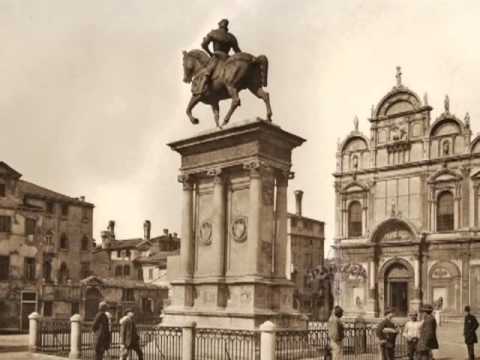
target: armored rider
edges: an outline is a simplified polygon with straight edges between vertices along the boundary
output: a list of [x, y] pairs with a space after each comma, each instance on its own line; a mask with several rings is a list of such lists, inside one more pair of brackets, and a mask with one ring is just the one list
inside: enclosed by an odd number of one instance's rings
[[[204, 38], [201, 45], [204, 50], [211, 56], [210, 60], [205, 69], [205, 75], [200, 87], [201, 91], [205, 90], [211, 78], [212, 74], [220, 60], [225, 60], [229, 57], [229, 53], [231, 49], [236, 53], [241, 52], [236, 37], [228, 31], [229, 20], [223, 18], [218, 24], [218, 29], [215, 29], [209, 32]], [[210, 43], [213, 43], [213, 53], [211, 52], [209, 47]]]

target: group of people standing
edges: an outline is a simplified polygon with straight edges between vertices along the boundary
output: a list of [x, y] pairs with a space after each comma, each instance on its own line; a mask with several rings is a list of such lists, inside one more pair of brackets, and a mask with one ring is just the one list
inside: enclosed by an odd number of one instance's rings
[[[432, 351], [439, 348], [438, 340], [436, 335], [437, 323], [432, 313], [434, 308], [430, 305], [424, 305], [421, 309], [423, 316], [422, 320], [420, 321], [416, 312], [410, 313], [409, 319], [405, 324], [401, 335], [406, 338], [407, 344], [408, 360], [433, 360]], [[379, 346], [379, 350], [382, 360], [391, 360], [395, 359], [395, 350], [396, 338], [400, 332], [399, 327], [394, 324], [392, 320], [394, 313], [393, 309], [386, 308], [384, 312], [384, 318], [377, 326], [375, 330], [375, 335], [378, 340]], [[335, 306], [328, 323], [328, 329], [332, 360], [343, 359], [343, 351], [344, 325], [341, 319], [343, 315], [343, 309], [339, 306]], [[468, 360], [475, 360], [474, 349], [474, 345], [477, 341], [476, 331], [479, 325], [475, 316], [471, 314], [471, 310], [469, 306], [465, 306], [464, 333], [464, 338], [467, 346]]]
[[[108, 310], [108, 304], [102, 301], [99, 305], [99, 310], [95, 318], [92, 326], [92, 330], [94, 333], [94, 338], [95, 360], [103, 360], [105, 354], [110, 349], [112, 340], [112, 317]], [[126, 360], [131, 352], [135, 351], [139, 360], [143, 360], [143, 353], [140, 346], [139, 336], [137, 331], [133, 309], [128, 308], [124, 312], [124, 316], [119, 320], [120, 328], [120, 360]]]

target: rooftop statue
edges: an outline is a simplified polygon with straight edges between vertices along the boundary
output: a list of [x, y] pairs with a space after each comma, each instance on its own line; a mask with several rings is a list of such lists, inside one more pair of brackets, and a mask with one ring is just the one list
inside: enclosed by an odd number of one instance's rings
[[[250, 54], [241, 51], [236, 38], [228, 29], [229, 20], [223, 19], [218, 24], [218, 28], [211, 31], [205, 36], [201, 45], [204, 50], [196, 49], [187, 52], [183, 50], [183, 67], [184, 73], [183, 82], [192, 83], [192, 96], [187, 107], [186, 113], [193, 124], [198, 124], [199, 120], [192, 115], [193, 108], [200, 102], [211, 105], [214, 115], [214, 119], [217, 127], [221, 127], [219, 121], [219, 100], [232, 99], [230, 107], [223, 121], [222, 126], [228, 123], [233, 113], [240, 104], [239, 92], [244, 89], [248, 89], [256, 96], [265, 102], [267, 113], [267, 120], [271, 121], [272, 113], [268, 93], [262, 88], [267, 86], [268, 68], [268, 60], [266, 56], [262, 55], [256, 57]], [[210, 48], [211, 43], [213, 47], [213, 53]], [[234, 54], [229, 54], [232, 49]]]

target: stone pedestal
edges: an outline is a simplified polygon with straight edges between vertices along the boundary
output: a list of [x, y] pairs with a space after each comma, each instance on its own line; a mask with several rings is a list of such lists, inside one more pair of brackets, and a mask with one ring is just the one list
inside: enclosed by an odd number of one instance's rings
[[293, 283], [286, 278], [287, 231], [287, 188], [291, 165], [291, 151], [305, 140], [285, 131], [269, 122], [258, 120], [233, 123], [227, 127], [204, 132], [194, 137], [170, 143], [170, 147], [181, 155], [181, 172], [179, 179], [183, 185], [183, 210], [180, 263], [180, 277], [172, 282], [173, 294], [170, 306], [165, 309], [164, 322], [195, 321], [199, 327], [212, 327], [254, 329], [267, 320], [279, 327], [301, 327], [306, 326], [300, 315], [293, 308]]

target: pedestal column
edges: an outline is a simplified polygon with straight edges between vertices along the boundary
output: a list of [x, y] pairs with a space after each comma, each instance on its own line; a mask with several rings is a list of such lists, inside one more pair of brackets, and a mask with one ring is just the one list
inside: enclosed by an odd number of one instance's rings
[[179, 181], [183, 184], [182, 205], [182, 217], [181, 240], [182, 242], [180, 258], [180, 270], [183, 278], [187, 279], [192, 278], [194, 265], [194, 247], [193, 224], [194, 221], [193, 216], [193, 212], [194, 200], [193, 202], [194, 185], [191, 178], [185, 175], [179, 175]]
[[213, 185], [212, 230], [212, 242], [215, 247], [215, 251], [217, 260], [217, 267], [214, 276], [223, 277], [225, 273], [225, 247], [226, 243], [225, 220], [226, 205], [224, 181], [224, 177], [222, 174], [221, 169], [208, 170], [208, 175], [213, 176]]
[[287, 247], [287, 190], [289, 173], [281, 173], [277, 175], [276, 182], [277, 187], [276, 192], [276, 205], [275, 216], [277, 224], [276, 233], [276, 238], [273, 238], [275, 251], [275, 277], [286, 278], [287, 276], [286, 271], [286, 260], [288, 248]]
[[259, 255], [259, 246], [261, 246], [261, 228], [262, 196], [262, 181], [260, 164], [256, 162], [245, 164], [245, 168], [250, 171], [249, 209], [248, 222], [248, 236], [249, 248], [248, 246], [247, 264], [250, 274], [255, 275], [259, 273], [258, 263]]

